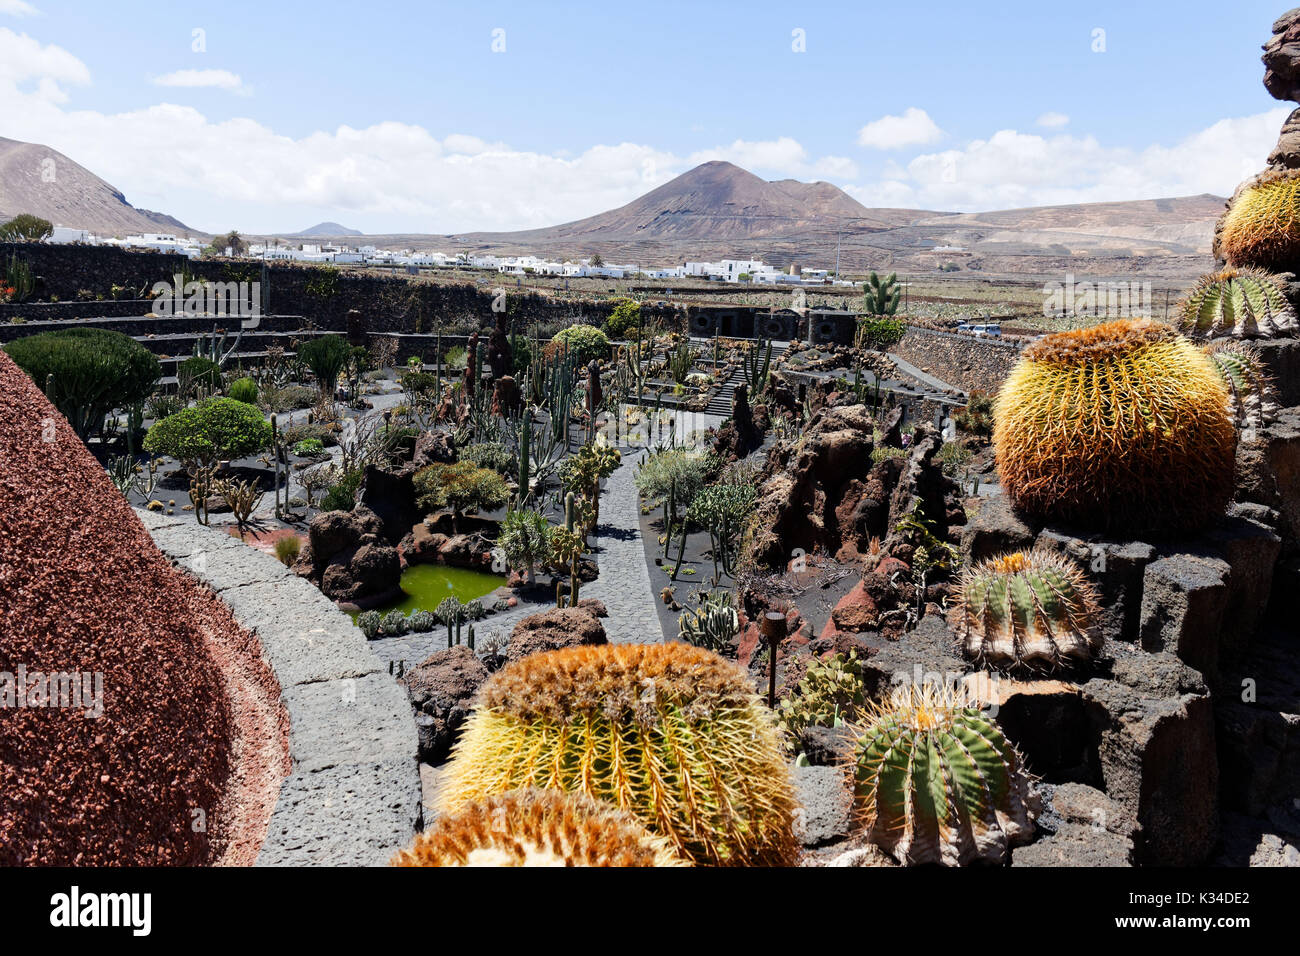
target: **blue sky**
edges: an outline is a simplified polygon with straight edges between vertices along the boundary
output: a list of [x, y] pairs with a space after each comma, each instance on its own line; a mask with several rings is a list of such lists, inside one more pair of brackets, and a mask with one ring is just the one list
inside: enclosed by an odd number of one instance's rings
[[50, 144], [122, 189], [135, 204], [168, 211], [200, 229], [293, 230], [327, 217], [370, 231], [457, 231], [535, 227], [588, 215], [627, 201], [707, 158], [728, 158], [768, 178], [827, 179], [869, 204], [964, 210], [1228, 191], [1262, 162], [1288, 109], [1263, 90], [1259, 48], [1284, 5], [1253, 2], [1007, 4], [724, 3], [245, 3], [0, 1], [0, 135]]

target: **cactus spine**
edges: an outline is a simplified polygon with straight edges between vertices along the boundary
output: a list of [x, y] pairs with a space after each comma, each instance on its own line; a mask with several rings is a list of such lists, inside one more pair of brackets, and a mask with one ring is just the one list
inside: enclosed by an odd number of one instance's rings
[[1145, 319], [1113, 321], [1087, 329], [1047, 336], [1026, 349], [1000, 390], [995, 409], [994, 441], [998, 470], [1015, 506], [1031, 515], [1097, 529], [1152, 530], [1194, 530], [1222, 516], [1232, 490], [1236, 436], [1228, 411], [1228, 392], [1209, 357], [1169, 327]]
[[1297, 329], [1297, 316], [1285, 296], [1284, 277], [1260, 270], [1249, 268], [1228, 268], [1218, 273], [1204, 276], [1178, 305], [1179, 325], [1184, 333], [1241, 338], [1266, 338], [1294, 334]]
[[437, 799], [438, 809], [451, 814], [482, 798], [526, 786], [582, 792], [630, 811], [652, 832], [669, 840], [683, 859], [714, 865], [790, 864], [798, 847], [793, 834], [794, 793], [773, 715], [762, 705], [744, 671], [709, 652], [680, 643], [583, 646], [532, 655], [498, 670], [481, 688], [478, 703], [456, 746]]
[[868, 838], [905, 865], [933, 863], [952, 866], [976, 862], [1002, 863], [1009, 848], [1033, 838], [1031, 806], [1034, 798], [1016, 752], [1000, 731], [975, 708], [962, 706], [952, 691], [910, 685], [900, 688], [886, 706], [875, 706], [869, 723], [855, 744], [852, 770], [855, 802], [861, 824]]
[[1244, 438], [1251, 438], [1261, 429], [1276, 420], [1279, 409], [1273, 380], [1264, 367], [1259, 353], [1252, 345], [1237, 341], [1212, 344], [1207, 350], [1228, 389], [1230, 397], [1230, 414]]
[[682, 866], [667, 842], [650, 834], [632, 815], [580, 793], [525, 789], [488, 797], [452, 815], [440, 817], [407, 848], [397, 853], [390, 862], [392, 866], [417, 867], [494, 866]]
[[1289, 269], [1300, 254], [1300, 170], [1270, 170], [1239, 188], [1230, 205], [1217, 224], [1215, 244], [1216, 252], [1232, 266], [1251, 266], [1267, 269]]
[[1038, 549], [1026, 553], [1016, 552], [991, 559], [965, 571], [961, 579], [951, 620], [967, 657], [988, 664], [1046, 670], [1068, 663], [1087, 661], [1100, 647], [1103, 639], [1097, 623], [1098, 606], [1095, 593], [1073, 561], [1054, 552]]

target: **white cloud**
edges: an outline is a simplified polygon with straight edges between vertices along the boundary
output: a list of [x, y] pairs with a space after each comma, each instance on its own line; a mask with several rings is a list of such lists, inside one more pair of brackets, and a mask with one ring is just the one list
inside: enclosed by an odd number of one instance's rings
[[[12, 87], [16, 93], [41, 103], [64, 102], [68, 97], [62, 85], [89, 85], [90, 73], [84, 63], [67, 51], [53, 44], [44, 45], [26, 34], [18, 34], [7, 28], [0, 27], [0, 86]], [[35, 88], [23, 90], [30, 84]]]
[[39, 15], [39, 11], [29, 3], [24, 0], [0, 0], [0, 14], [6, 14], [18, 17], [34, 16]]
[[1049, 111], [1040, 115], [1036, 120], [1036, 125], [1046, 128], [1053, 129], [1058, 129], [1068, 125], [1070, 118], [1067, 114], [1054, 111]]
[[1228, 196], [1239, 181], [1262, 169], [1288, 111], [1284, 106], [1261, 114], [1221, 120], [1171, 146], [1155, 145], [1140, 149], [1105, 145], [1097, 136], [1042, 135], [1004, 130], [956, 149], [919, 155], [906, 164], [904, 177], [889, 177], [887, 181], [848, 187], [848, 191], [865, 204], [901, 204], [915, 208], [969, 211], [1087, 202], [1119, 201], [1212, 193]]
[[694, 152], [684, 159], [687, 168], [709, 161], [724, 160], [756, 173], [770, 173], [788, 177], [807, 178], [812, 177], [855, 178], [858, 174], [858, 165], [847, 157], [831, 156], [811, 159], [805, 147], [792, 137], [781, 137], [775, 140], [755, 141], [736, 140], [729, 145]]
[[159, 86], [179, 88], [215, 88], [245, 94], [252, 91], [244, 85], [239, 75], [223, 69], [185, 69], [152, 78], [152, 82]]
[[944, 136], [943, 132], [924, 110], [910, 106], [901, 116], [887, 115], [871, 122], [860, 129], [857, 140], [859, 145], [873, 149], [890, 150], [909, 146], [924, 145], [936, 142]]

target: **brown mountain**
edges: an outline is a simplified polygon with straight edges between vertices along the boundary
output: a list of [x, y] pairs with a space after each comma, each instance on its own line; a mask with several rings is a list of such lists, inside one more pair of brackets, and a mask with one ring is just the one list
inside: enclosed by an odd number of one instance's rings
[[121, 192], [64, 155], [48, 147], [0, 137], [0, 222], [22, 213], [32, 213], [57, 225], [89, 230], [101, 236], [108, 236], [158, 232], [198, 234], [175, 218], [130, 205]]

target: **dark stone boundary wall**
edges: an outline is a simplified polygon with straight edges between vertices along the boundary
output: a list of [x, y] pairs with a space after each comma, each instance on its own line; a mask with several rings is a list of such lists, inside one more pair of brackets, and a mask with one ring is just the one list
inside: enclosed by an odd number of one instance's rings
[[[360, 310], [365, 331], [433, 332], [441, 325], [445, 331], [467, 334], [472, 328], [487, 329], [493, 325], [492, 307], [498, 289], [505, 292], [505, 305], [517, 328], [544, 321], [601, 325], [612, 309], [611, 300], [557, 299], [515, 289], [511, 277], [486, 275], [484, 284], [415, 281], [405, 276], [364, 274], [356, 270], [281, 262], [265, 263], [269, 288], [266, 312], [303, 316], [322, 329], [346, 333], [348, 310]], [[55, 318], [119, 314], [111, 302], [75, 301], [82, 290], [108, 295], [115, 285], [131, 296], [148, 295], [154, 282], [171, 280], [178, 273], [213, 281], [261, 281], [264, 264], [258, 260], [190, 260], [180, 254], [125, 250], [118, 247], [16, 243], [0, 243], [0, 261], [14, 254], [27, 261], [33, 273], [44, 281], [38, 297], [58, 296]], [[0, 304], [0, 324], [17, 315], [32, 322], [40, 318], [36, 310], [52, 308], [34, 303]], [[642, 303], [644, 314], [684, 327], [685, 321], [674, 307]], [[147, 303], [136, 300], [133, 315], [148, 311]]]
[[996, 392], [1020, 356], [1022, 345], [941, 332], [910, 326], [903, 338], [890, 350], [907, 361], [964, 391]]
[[136, 508], [137, 515], [166, 557], [210, 586], [229, 607], [239, 623], [257, 636], [282, 688], [282, 700], [290, 716], [291, 771], [284, 781], [256, 864], [260, 866], [382, 865], [421, 828], [422, 816], [416, 730], [408, 697], [383, 667], [351, 620], [317, 589], [272, 558], [223, 532], [199, 525], [191, 516], [169, 517]]

